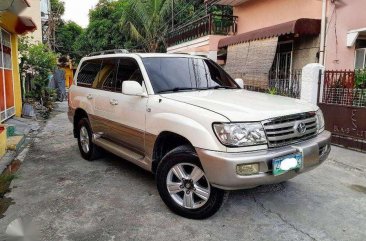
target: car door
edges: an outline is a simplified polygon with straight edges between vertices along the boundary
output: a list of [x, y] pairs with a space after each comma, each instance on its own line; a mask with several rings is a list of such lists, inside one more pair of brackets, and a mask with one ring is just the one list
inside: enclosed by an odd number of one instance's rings
[[99, 132], [103, 131], [99, 122], [98, 115], [95, 108], [96, 101], [95, 101], [99, 91], [98, 89], [94, 88], [95, 84], [98, 80], [98, 74], [101, 68], [102, 60], [100, 59], [94, 59], [90, 60], [87, 60], [83, 62], [78, 72], [77, 79], [77, 86], [79, 87], [74, 90], [74, 95], [79, 97], [74, 100], [79, 102], [79, 106], [85, 110], [88, 114], [90, 123], [92, 127], [93, 132]]
[[118, 62], [118, 67], [115, 73], [115, 78], [111, 81], [105, 83], [111, 83], [112, 86], [107, 87], [108, 84], [104, 84], [105, 88], [109, 88], [114, 91], [109, 91], [108, 98], [109, 103], [108, 114], [108, 121], [106, 127], [105, 135], [110, 139], [117, 143], [135, 151], [140, 154], [144, 154], [145, 119], [147, 102], [148, 98], [139, 96], [122, 95], [122, 83], [127, 80], [136, 81], [143, 86], [143, 78], [137, 61], [133, 58], [126, 57], [124, 58], [120, 58]]
[[110, 131], [111, 120], [113, 119], [113, 114], [116, 110], [116, 106], [110, 101], [114, 98], [110, 97], [116, 92], [115, 80], [119, 62], [118, 58], [106, 58], [101, 61], [101, 66], [95, 79], [93, 83], [93, 89], [98, 90], [93, 94], [94, 104], [94, 114], [91, 119], [93, 123], [92, 127], [94, 132], [104, 138], [108, 138], [108, 134]]

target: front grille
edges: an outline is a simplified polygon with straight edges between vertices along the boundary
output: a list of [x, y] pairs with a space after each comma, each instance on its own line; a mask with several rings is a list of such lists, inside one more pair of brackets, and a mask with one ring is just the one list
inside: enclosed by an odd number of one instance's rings
[[[294, 143], [314, 137], [316, 135], [317, 131], [316, 115], [315, 112], [307, 112], [309, 113], [304, 113], [271, 119], [263, 122], [263, 125], [267, 136], [268, 142], [269, 147], [278, 147], [283, 146]], [[305, 124], [306, 130], [302, 133], [299, 132], [296, 127], [301, 123]]]

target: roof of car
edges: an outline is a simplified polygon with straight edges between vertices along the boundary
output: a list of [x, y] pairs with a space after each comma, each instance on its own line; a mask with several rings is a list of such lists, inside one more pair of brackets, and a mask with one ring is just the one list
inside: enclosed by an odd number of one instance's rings
[[126, 57], [139, 56], [140, 58], [163, 57], [179, 57], [200, 58], [204, 58], [206, 57], [192, 55], [186, 54], [178, 54], [160, 53], [115, 53], [111, 54], [105, 54], [90, 56], [86, 56], [83, 60], [97, 59], [101, 58], [110, 57]]

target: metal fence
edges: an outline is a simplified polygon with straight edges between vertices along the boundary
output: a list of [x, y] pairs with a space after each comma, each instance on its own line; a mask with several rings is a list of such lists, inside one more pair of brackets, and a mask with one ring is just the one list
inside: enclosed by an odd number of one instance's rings
[[195, 20], [180, 26], [168, 33], [167, 40], [168, 46], [171, 46], [195, 39], [203, 36], [212, 35], [234, 35], [237, 31], [237, 21], [238, 17], [229, 15], [219, 15], [210, 13], [206, 15]]
[[366, 88], [360, 88], [356, 83], [356, 72], [351, 70], [347, 71], [343, 70], [341, 71], [325, 71], [324, 76], [324, 83], [322, 97], [321, 102], [327, 104], [333, 104], [349, 106], [362, 107], [366, 107]]
[[[365, 87], [366, 79], [360, 78], [359, 72], [342, 70], [340, 71], [325, 71], [323, 85], [319, 80], [320, 97], [318, 104], [324, 113], [325, 121], [325, 128], [332, 133], [332, 143], [338, 145], [348, 148], [366, 152], [366, 89]], [[323, 77], [320, 72], [319, 79]]]
[[244, 81], [245, 85], [245, 89], [254, 91], [270, 93], [270, 94], [277, 95], [285, 96], [295, 98], [300, 98], [301, 88], [301, 74], [302, 74], [301, 70], [295, 70], [290, 73], [282, 74], [276, 71], [270, 71], [268, 74], [258, 73], [243, 74], [242, 77]]

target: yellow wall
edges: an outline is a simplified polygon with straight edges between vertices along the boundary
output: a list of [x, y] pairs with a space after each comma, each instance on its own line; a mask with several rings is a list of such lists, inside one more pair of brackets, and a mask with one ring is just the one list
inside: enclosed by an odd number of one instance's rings
[[4, 11], [5, 12], [0, 12], [0, 26], [9, 32], [14, 33], [18, 17], [14, 14], [10, 12]]
[[12, 58], [13, 76], [14, 88], [15, 106], [16, 116], [20, 117], [22, 112], [22, 104], [21, 85], [20, 74], [19, 70], [18, 49], [18, 38], [16, 34], [12, 34], [12, 39], [11, 37], [12, 43]]
[[9, 12], [2, 12], [0, 15], [1, 19], [0, 26], [6, 30], [11, 33], [11, 39], [12, 57], [13, 79], [14, 86], [15, 108], [16, 116], [20, 117], [21, 116], [22, 108], [21, 85], [19, 70], [18, 49], [18, 35], [14, 33], [15, 31], [15, 27], [17, 19], [17, 16]]

